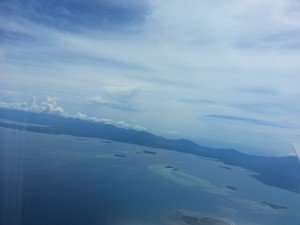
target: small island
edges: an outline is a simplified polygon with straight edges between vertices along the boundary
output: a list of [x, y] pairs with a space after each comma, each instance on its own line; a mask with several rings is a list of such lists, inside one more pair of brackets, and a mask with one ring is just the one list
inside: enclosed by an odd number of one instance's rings
[[142, 154], [155, 155], [157, 154], [157, 152], [145, 150], [141, 152], [136, 152], [136, 154]]
[[168, 165], [164, 167], [167, 169], [171, 169], [175, 171], [179, 170], [178, 169], [174, 167], [170, 166], [169, 167]]
[[208, 217], [203, 217], [199, 218], [191, 216], [185, 216], [187, 215], [183, 216], [182, 215], [182, 219], [186, 224], [193, 225], [229, 225], [232, 224], [227, 222], [219, 219]]
[[229, 170], [232, 170], [232, 168], [224, 166], [218, 166], [218, 167]]
[[115, 158], [116, 157], [126, 158], [128, 156], [119, 154], [114, 154]]
[[288, 208], [287, 207], [274, 204], [266, 202], [264, 202], [264, 201], [260, 203], [267, 205], [273, 209], [282, 210], [287, 210]]
[[162, 217], [165, 223], [170, 225], [172, 224], [191, 225], [234, 225], [234, 224], [230, 222], [223, 219], [212, 217], [214, 216], [203, 215], [196, 213], [187, 211], [179, 210], [177, 211], [176, 211], [164, 213]]
[[233, 191], [239, 190], [235, 187], [231, 186], [227, 185], [229, 186], [226, 186], [227, 188]]
[[158, 153], [153, 151], [144, 150], [143, 152], [146, 154], [156, 155]]

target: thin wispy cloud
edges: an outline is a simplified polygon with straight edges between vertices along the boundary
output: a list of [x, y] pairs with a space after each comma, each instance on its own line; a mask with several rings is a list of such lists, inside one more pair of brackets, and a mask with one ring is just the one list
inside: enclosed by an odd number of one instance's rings
[[120, 1], [112, 0], [105, 0], [99, 1], [95, 0], [84, 2], [76, 0], [74, 1], [67, 0], [55, 1], [47, 1], [49, 0], [38, 1], [30, 0], [25, 2], [16, 0], [9, 1], [2, 1], [0, 10], [5, 16], [13, 15], [39, 22], [48, 26], [58, 27], [58, 29], [69, 30], [92, 28], [115, 29], [121, 29], [124, 25], [139, 24], [144, 19], [146, 12], [146, 2], [140, 1], [124, 0]]
[[101, 95], [87, 97], [88, 104], [105, 106], [109, 107], [123, 111], [140, 111], [138, 108], [134, 103], [134, 98], [139, 95], [140, 91], [138, 88], [130, 86], [106, 86], [101, 88], [100, 87], [99, 91]]
[[[218, 131], [219, 126], [223, 126], [224, 120], [217, 118], [203, 119], [205, 115], [226, 115], [239, 118], [253, 118], [258, 121], [243, 121], [248, 124], [247, 129], [255, 130], [260, 121], [274, 121], [284, 127], [260, 126], [260, 134], [266, 140], [281, 139], [283, 144], [276, 149], [268, 145], [261, 139], [251, 142], [265, 147], [265, 151], [282, 153], [292, 151], [292, 144], [300, 138], [299, 103], [300, 68], [299, 59], [300, 2], [292, 0], [268, 0], [224, 1], [209, 2], [196, 0], [180, 1], [145, 0], [81, 1], [61, 0], [63, 1], [33, 0], [24, 2], [15, 0], [11, 1], [6, 0], [0, 2], [0, 48], [1, 84], [0, 101], [10, 103], [28, 101], [32, 95], [42, 98], [49, 96], [58, 96], [65, 112], [76, 111], [91, 117], [110, 118], [116, 121], [128, 120], [132, 124], [142, 124], [154, 132], [158, 133], [163, 130], [177, 131], [177, 136], [186, 134], [196, 140], [210, 138], [212, 131], [218, 139], [229, 139], [222, 136], [226, 130]], [[242, 126], [233, 128], [228, 125], [227, 132], [237, 132], [241, 140], [250, 136]], [[20, 91], [22, 95], [11, 95]], [[293, 128], [289, 132], [285, 126]]]
[[285, 128], [287, 127], [270, 121], [264, 120], [262, 120], [250, 118], [236, 116], [220, 115], [205, 115], [207, 116], [203, 116], [207, 119], [220, 120], [232, 122], [241, 122], [247, 124], [252, 124], [262, 126], [267, 126], [279, 128]]
[[254, 95], [260, 95], [265, 96], [272, 95], [276, 95], [279, 93], [276, 90], [272, 89], [271, 89], [267, 87], [263, 88], [265, 87], [252, 87], [247, 88], [237, 88], [236, 91], [247, 93]]
[[184, 103], [191, 104], [217, 104], [217, 102], [211, 100], [205, 99], [180, 99], [179, 101]]

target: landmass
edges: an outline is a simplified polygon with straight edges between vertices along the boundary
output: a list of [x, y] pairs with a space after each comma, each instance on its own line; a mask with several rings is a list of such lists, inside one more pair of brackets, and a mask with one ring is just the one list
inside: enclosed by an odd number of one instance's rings
[[234, 225], [234, 223], [222, 219], [207, 215], [202, 215], [197, 213], [186, 211], [180, 210], [176, 210], [178, 211], [167, 212], [162, 215], [162, 218], [165, 223], [169, 225]]
[[178, 169], [174, 167], [170, 166], [165, 166], [166, 169], [171, 169], [177, 171]]
[[138, 154], [144, 154], [155, 155], [158, 153], [153, 151], [143, 150], [145, 151], [137, 152], [135, 153]]
[[156, 155], [157, 153], [158, 152], [150, 151], [144, 150], [146, 151], [142, 151], [146, 154]]
[[280, 215], [284, 213], [287, 213], [287, 208], [285, 207], [280, 206], [272, 204], [271, 204], [273, 207], [270, 206], [269, 203], [265, 202], [257, 202], [252, 200], [246, 199], [237, 198], [233, 197], [230, 197], [232, 200], [238, 203], [249, 210], [261, 213], [268, 214], [276, 214]]
[[124, 158], [128, 156], [125, 155], [117, 154], [114, 154], [115, 157], [120, 157]]
[[267, 205], [273, 209], [285, 210], [289, 209], [287, 207], [274, 204], [266, 202], [262, 201], [264, 202], [260, 202], [262, 203], [266, 205]]
[[[233, 149], [218, 149], [201, 146], [191, 141], [184, 139], [172, 140], [143, 131], [139, 131], [132, 129], [119, 128], [110, 124], [98, 123], [86, 120], [73, 118], [67, 118], [62, 116], [44, 113], [38, 113], [19, 110], [14, 109], [0, 108], [0, 126], [2, 127], [40, 133], [70, 135], [80, 137], [99, 138], [111, 141], [115, 141], [155, 148], [169, 150], [191, 154], [202, 157], [220, 161], [227, 165], [236, 166], [255, 172], [255, 174], [247, 174], [265, 184], [290, 191], [295, 193], [300, 194], [300, 171], [300, 164], [298, 158], [294, 156], [281, 157], [267, 156], [260, 156], [245, 154]], [[9, 123], [6, 121], [13, 121], [18, 123]], [[33, 126], [28, 124], [36, 124], [40, 126]]]
[[232, 170], [232, 168], [224, 166], [218, 166], [218, 167], [229, 170]]
[[226, 186], [227, 188], [234, 191], [239, 190], [235, 187], [231, 186]]

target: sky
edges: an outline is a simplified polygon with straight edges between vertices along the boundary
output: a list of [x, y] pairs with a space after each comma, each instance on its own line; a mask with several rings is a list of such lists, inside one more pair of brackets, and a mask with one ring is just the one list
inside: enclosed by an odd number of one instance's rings
[[207, 146], [222, 148], [234, 148], [250, 154], [271, 155], [295, 155], [294, 144], [300, 143], [300, 0], [220, 0], [210, 1], [188, 0], [87, 0], [1, 0], [0, 8], [0, 107], [14, 108], [49, 113], [53, 113], [143, 130], [170, 138], [185, 138]]

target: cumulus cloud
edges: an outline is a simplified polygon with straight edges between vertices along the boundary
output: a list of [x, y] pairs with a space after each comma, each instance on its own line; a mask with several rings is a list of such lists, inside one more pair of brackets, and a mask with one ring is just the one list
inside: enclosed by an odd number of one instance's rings
[[64, 114], [64, 110], [59, 106], [58, 106], [57, 102], [57, 98], [55, 97], [47, 97], [47, 100], [46, 101], [41, 103], [42, 104], [40, 108], [41, 110], [42, 111], [48, 113], [60, 114], [62, 115]]
[[74, 114], [67, 113], [62, 107], [58, 105], [57, 98], [55, 97], [48, 97], [47, 96], [46, 101], [43, 101], [39, 104], [36, 99], [37, 98], [33, 96], [29, 102], [24, 101], [20, 102], [0, 102], [0, 106], [1, 108], [5, 108], [21, 110], [32, 112], [52, 114], [56, 114], [67, 118], [72, 118], [90, 121], [98, 123], [102, 123], [114, 125], [114, 126], [124, 128], [132, 128], [138, 130], [146, 130], [147, 128], [143, 126], [134, 124], [127, 123], [125, 120], [114, 120], [105, 118], [91, 117], [87, 115], [84, 113], [78, 112]]
[[88, 118], [86, 114], [78, 112], [79, 113], [75, 113], [74, 115], [72, 115], [73, 118], [84, 119]]
[[29, 104], [28, 105], [28, 109], [31, 111], [39, 111], [40, 109], [41, 108], [37, 105], [36, 101], [36, 97], [34, 96], [33, 96]]
[[65, 113], [63, 109], [58, 105], [56, 97], [47, 97], [46, 101], [42, 101], [41, 104], [38, 104], [34, 95], [29, 102], [24, 101], [20, 102], [6, 103], [8, 102], [0, 102], [0, 107], [7, 108], [22, 110], [34, 112], [43, 112], [51, 114], [56, 114], [65, 115]]

